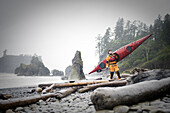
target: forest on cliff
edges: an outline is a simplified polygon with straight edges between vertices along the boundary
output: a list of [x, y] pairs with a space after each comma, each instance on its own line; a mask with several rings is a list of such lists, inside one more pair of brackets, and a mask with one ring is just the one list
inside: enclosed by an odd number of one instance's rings
[[96, 51], [99, 56], [99, 62], [106, 58], [107, 53], [109, 49], [113, 50], [114, 51], [131, 42], [138, 40], [138, 39], [150, 34], [154, 35], [151, 37], [132, 53], [128, 56], [118, 63], [120, 70], [123, 71], [131, 69], [135, 67], [137, 67], [153, 69], [161, 68], [166, 69], [170, 68], [170, 31], [170, 15], [166, 14], [163, 18], [159, 14], [158, 16], [154, 21], [154, 23], [150, 25], [146, 25], [146, 24], [138, 20], [131, 21], [129, 20], [124, 20], [123, 18], [119, 18], [117, 22], [116, 21], [116, 26], [112, 29], [111, 27], [107, 28], [105, 33], [103, 37], [99, 34], [96, 38], [97, 45], [96, 46]]

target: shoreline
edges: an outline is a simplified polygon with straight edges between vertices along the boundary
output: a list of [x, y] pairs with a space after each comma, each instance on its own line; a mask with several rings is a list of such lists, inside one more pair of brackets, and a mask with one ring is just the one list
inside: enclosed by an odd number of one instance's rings
[[[24, 87], [22, 86], [27, 87], [38, 86], [38, 84], [56, 83], [61, 83], [68, 82], [68, 80], [61, 80], [61, 77], [63, 76], [17, 76], [16, 74], [6, 73], [0, 73], [0, 89], [9, 88], [11, 88]], [[93, 76], [89, 75], [91, 76], [86, 75], [86, 78], [89, 80], [101, 77], [101, 75], [91, 75]]]
[[63, 79], [62, 81], [60, 76], [17, 76], [16, 74], [12, 74], [6, 73], [7, 74], [1, 73], [0, 74], [0, 89], [9, 88], [25, 87], [39, 86], [38, 85], [38, 84], [49, 83], [64, 82]]
[[[110, 110], [102, 110], [96, 111], [94, 106], [90, 98], [92, 94], [95, 91], [89, 91], [84, 93], [80, 93], [76, 92], [72, 93], [64, 98], [58, 99], [54, 97], [50, 97], [45, 100], [40, 100], [32, 104], [24, 106], [18, 106], [15, 108], [10, 109], [6, 110], [0, 110], [0, 113], [5, 113], [3, 112], [10, 113], [58, 113], [106, 113], [116, 113], [114, 112], [121, 113], [155, 113], [159, 112], [164, 113], [170, 113], [170, 95], [169, 93], [158, 98], [154, 100], [141, 102], [133, 105], [121, 105], [115, 106]], [[10, 99], [25, 97], [30, 97], [44, 94], [41, 92], [37, 92], [38, 85], [33, 85], [31, 86], [24, 87], [6, 88], [0, 89], [0, 94], [7, 94], [12, 96], [8, 99], [10, 100]], [[54, 88], [49, 92], [52, 93], [56, 93], [61, 90], [66, 88]], [[95, 80], [93, 79], [89, 77], [87, 81]], [[60, 80], [56, 81], [54, 82], [56, 83], [62, 83], [58, 81]], [[102, 77], [100, 76], [95, 76], [98, 77]], [[44, 88], [46, 87], [41, 87]], [[104, 87], [107, 88], [109, 87]]]

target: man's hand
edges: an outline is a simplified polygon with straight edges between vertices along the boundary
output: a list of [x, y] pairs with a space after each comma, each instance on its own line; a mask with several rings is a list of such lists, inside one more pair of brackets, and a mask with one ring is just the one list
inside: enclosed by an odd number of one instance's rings
[[106, 70], [108, 70], [108, 66], [106, 66]]

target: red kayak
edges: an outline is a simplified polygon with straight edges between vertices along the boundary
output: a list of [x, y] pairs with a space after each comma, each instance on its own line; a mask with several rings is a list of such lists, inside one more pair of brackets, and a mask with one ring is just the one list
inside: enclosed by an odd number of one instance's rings
[[[138, 47], [146, 40], [151, 36], [153, 35], [151, 34], [149, 35], [144, 37], [138, 40], [126, 45], [123, 47], [119, 49], [114, 52], [113, 53], [117, 56], [118, 56], [117, 62], [120, 61], [131, 53]], [[106, 59], [104, 59], [96, 68], [89, 73], [90, 74], [97, 71], [98, 72], [99, 72], [106, 67]]]

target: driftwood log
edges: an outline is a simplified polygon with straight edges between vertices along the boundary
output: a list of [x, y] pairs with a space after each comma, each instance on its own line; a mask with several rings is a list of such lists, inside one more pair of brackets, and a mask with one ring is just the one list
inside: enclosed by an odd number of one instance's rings
[[156, 80], [161, 80], [161, 79], [170, 77], [170, 69], [152, 69], [154, 70], [147, 71], [139, 74], [133, 75], [133, 76], [128, 78], [127, 83], [128, 85], [137, 83], [145, 81]]
[[[56, 83], [54, 87], [57, 88], [69, 87], [76, 86], [81, 86], [86, 85], [95, 84], [107, 82], [111, 82], [108, 80], [96, 80], [94, 81], [84, 81], [80, 82], [68, 83]], [[52, 85], [53, 84], [40, 84], [37, 86], [41, 87], [45, 87], [48, 86], [48, 87]]]
[[23, 106], [35, 103], [36, 102], [37, 102], [42, 99], [43, 100], [45, 100], [51, 97], [55, 97], [59, 99], [63, 98], [70, 94], [74, 92], [79, 88], [77, 87], [72, 87], [74, 88], [69, 88], [63, 89], [55, 93], [51, 93], [39, 95], [28, 97], [17, 98], [6, 100], [0, 100], [0, 110], [4, 110], [17, 107], [22, 106]]
[[41, 92], [44, 94], [48, 92], [53, 88], [55, 87], [55, 83], [53, 84], [49, 87], [48, 87]]
[[170, 92], [170, 77], [165, 79], [159, 80], [154, 80], [142, 82], [131, 85], [124, 86], [115, 88], [100, 88], [96, 89], [92, 95], [91, 96], [91, 100], [95, 106], [96, 111], [97, 110], [106, 109], [113, 109], [114, 106], [121, 105], [130, 105], [138, 103], [143, 101], [147, 101], [149, 100], [158, 98], [165, 95], [166, 94]]
[[48, 94], [38, 95], [30, 97], [15, 98], [14, 99], [4, 100], [0, 100], [0, 110], [3, 110], [13, 108], [20, 106], [23, 106], [31, 104], [36, 102], [42, 99], [43, 100], [45, 100], [49, 98], [49, 97], [53, 97], [56, 95], [54, 93], [50, 93]]
[[80, 87], [69, 87], [71, 88], [63, 89], [57, 92], [55, 97], [59, 99], [63, 98], [76, 91], [78, 91], [76, 90]]
[[85, 86], [85, 87], [78, 90], [79, 93], [81, 93], [91, 90], [93, 90], [99, 87], [113, 87], [122, 86], [126, 85], [126, 80], [122, 81], [114, 81], [106, 83], [102, 83], [96, 84]]

